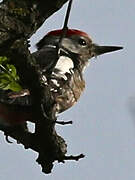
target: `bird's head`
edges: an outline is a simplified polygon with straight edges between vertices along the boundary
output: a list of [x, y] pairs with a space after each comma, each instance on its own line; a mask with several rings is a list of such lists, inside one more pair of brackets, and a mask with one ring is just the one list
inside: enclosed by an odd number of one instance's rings
[[[96, 57], [105, 53], [109, 53], [113, 51], [116, 51], [122, 49], [122, 47], [118, 46], [100, 46], [94, 43], [88, 34], [82, 31], [74, 29], [68, 29], [65, 36], [62, 40], [61, 43], [61, 47], [62, 47], [69, 52], [71, 52], [78, 55], [82, 60], [87, 60], [93, 57]], [[45, 45], [57, 45], [62, 34], [63, 30], [56, 30], [49, 32], [37, 45], [38, 49], [40, 49]]]

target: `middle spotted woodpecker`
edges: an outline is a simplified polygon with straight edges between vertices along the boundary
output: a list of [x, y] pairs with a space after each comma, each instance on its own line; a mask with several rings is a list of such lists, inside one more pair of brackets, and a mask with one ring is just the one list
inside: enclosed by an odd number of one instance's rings
[[[57, 112], [60, 113], [73, 106], [78, 100], [85, 87], [85, 82], [83, 78], [83, 74], [84, 70], [88, 64], [88, 60], [99, 55], [121, 49], [123, 47], [109, 46], [100, 46], [93, 43], [90, 37], [86, 33], [79, 30], [73, 29], [68, 29], [65, 37], [62, 39], [61, 44], [59, 51], [59, 58], [57, 53], [57, 49], [60, 38], [62, 34], [62, 30], [55, 30], [50, 32], [41, 40], [37, 44], [38, 51], [33, 54], [41, 68], [44, 75], [49, 74], [50, 83], [51, 87], [50, 91], [51, 91], [56, 103], [57, 107]], [[58, 56], [58, 61], [57, 59]]]
[[[85, 82], [83, 78], [83, 72], [89, 61], [92, 57], [96, 57], [103, 54], [122, 49], [122, 47], [112, 46], [101, 46], [94, 44], [92, 40], [88, 35], [88, 34], [79, 30], [73, 29], [68, 29], [65, 35], [62, 39], [60, 44], [60, 48], [58, 49], [61, 36], [63, 31], [61, 30], [55, 30], [50, 32], [41, 40], [37, 44], [37, 51], [33, 53], [34, 58], [35, 56], [36, 61], [40, 68], [43, 77], [43, 81], [45, 84], [48, 83], [53, 97], [56, 104], [57, 113], [61, 113], [74, 105], [78, 100], [85, 87]], [[23, 110], [16, 113], [16, 110], [12, 108], [9, 111], [9, 107], [5, 104], [1, 103], [0, 106], [0, 119], [4, 120], [10, 124], [18, 123], [29, 120], [32, 112], [28, 112]], [[13, 104], [18, 106], [25, 105], [30, 107], [31, 105], [27, 98], [31, 99], [29, 94], [28, 96], [15, 98]], [[10, 100], [12, 101], [14, 99], [9, 98], [8, 102], [11, 103]]]

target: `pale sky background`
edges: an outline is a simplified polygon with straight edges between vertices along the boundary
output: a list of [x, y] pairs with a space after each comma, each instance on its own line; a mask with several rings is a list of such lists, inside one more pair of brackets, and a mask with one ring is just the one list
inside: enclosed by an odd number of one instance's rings
[[[67, 140], [68, 146], [68, 154], [76, 155], [77, 154], [83, 153], [87, 156], [78, 162], [69, 161], [64, 164], [59, 164], [56, 162], [52, 172], [50, 175], [43, 174], [40, 167], [35, 161], [37, 154], [30, 150], [25, 150], [21, 145], [17, 145], [14, 140], [14, 144], [7, 144], [2, 132], [0, 138], [0, 180], [69, 180], [135, 180], [135, 112], [133, 114], [133, 109], [135, 110], [135, 48], [135, 0], [115, 0], [111, 1], [105, 0], [74, 0], [70, 20], [69, 27], [80, 29], [91, 35], [96, 43], [103, 45], [120, 45], [124, 46], [124, 50], [101, 56], [96, 59], [92, 59], [90, 64], [85, 73], [86, 85], [86, 89], [78, 104], [66, 112], [60, 115], [59, 119], [66, 120], [73, 120], [74, 124], [70, 126], [57, 126], [58, 132]], [[46, 24], [32, 37], [32, 52], [34, 49], [34, 44], [50, 30], [60, 28], [62, 27], [66, 6], [65, 6], [46, 21]]]

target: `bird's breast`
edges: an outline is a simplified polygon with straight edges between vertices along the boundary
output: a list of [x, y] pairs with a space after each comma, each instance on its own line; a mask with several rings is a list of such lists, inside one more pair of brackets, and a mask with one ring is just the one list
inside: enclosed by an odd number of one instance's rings
[[[61, 73], [58, 71], [57, 73], [53, 73], [53, 75], [50, 81], [51, 91], [53, 96], [56, 103], [57, 111], [58, 113], [62, 112], [71, 107], [77, 102], [81, 94], [85, 87], [85, 83], [80, 72], [79, 71], [72, 68], [71, 67], [69, 72]], [[57, 65], [56, 67], [58, 67]]]

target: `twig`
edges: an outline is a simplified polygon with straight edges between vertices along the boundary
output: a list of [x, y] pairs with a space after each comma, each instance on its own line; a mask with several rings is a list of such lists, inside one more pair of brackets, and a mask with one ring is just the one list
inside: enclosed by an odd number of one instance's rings
[[66, 156], [65, 155], [64, 160], [73, 160], [77, 161], [80, 160], [80, 159], [85, 157], [85, 155], [81, 154], [80, 155], [74, 156], [70, 155], [72, 156]]
[[59, 48], [60, 48], [62, 40], [65, 36], [68, 29], [68, 22], [71, 10], [71, 8], [73, 0], [70, 0], [68, 6], [66, 14], [65, 21], [64, 19], [63, 31], [59, 41]]
[[80, 155], [74, 156], [73, 155], [69, 156], [65, 156], [61, 159], [57, 161], [59, 162], [65, 163], [65, 160], [73, 160], [77, 161], [85, 157], [85, 155], [81, 154]]
[[62, 125], [73, 124], [73, 121], [66, 121], [68, 122], [62, 121], [55, 121], [55, 123]]

